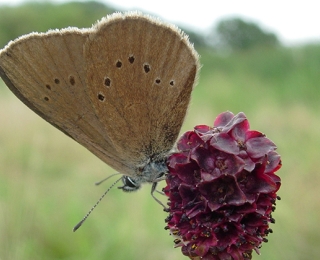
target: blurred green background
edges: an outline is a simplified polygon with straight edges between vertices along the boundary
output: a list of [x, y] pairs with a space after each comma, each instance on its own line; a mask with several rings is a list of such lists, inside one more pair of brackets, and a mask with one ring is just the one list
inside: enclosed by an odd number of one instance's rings
[[[166, 214], [150, 195], [150, 186], [146, 185], [136, 193], [126, 194], [115, 189], [110, 192], [85, 223], [76, 233], [71, 232], [73, 227], [91, 207], [113, 181], [109, 181], [97, 187], [92, 184], [115, 172], [82, 147], [41, 119], [20, 102], [0, 80], [0, 260], [87, 259], [154, 259], [186, 259], [178, 249], [173, 249], [173, 238], [164, 230]], [[320, 254], [320, 229], [319, 225], [320, 213], [319, 187], [320, 183], [319, 165], [320, 129], [320, 85], [320, 45], [312, 44], [295, 47], [285, 47], [270, 33], [258, 31], [259, 37], [267, 37], [270, 41], [255, 41], [248, 44], [233, 46], [218, 28], [212, 35], [205, 38], [194, 32], [188, 32], [201, 56], [202, 67], [198, 86], [194, 90], [192, 102], [182, 132], [190, 129], [197, 124], [211, 124], [218, 114], [227, 110], [237, 113], [243, 111], [249, 119], [252, 128], [263, 132], [278, 145], [278, 152], [282, 155], [283, 167], [278, 173], [283, 180], [279, 194], [283, 199], [277, 203], [277, 209], [273, 216], [277, 223], [271, 226], [275, 232], [268, 237], [269, 242], [263, 244], [260, 257], [254, 253], [253, 259], [268, 260], [288, 259], [293, 260], [318, 259]], [[0, 49], [10, 40], [26, 33], [70, 26], [89, 27], [98, 19], [114, 10], [97, 2], [54, 5], [47, 3], [29, 3], [14, 7], [0, 6]], [[258, 29], [250, 23], [244, 29], [253, 28], [256, 33]], [[226, 30], [226, 20], [219, 24]], [[232, 19], [227, 22], [238, 22]], [[242, 21], [237, 24], [243, 26]]]

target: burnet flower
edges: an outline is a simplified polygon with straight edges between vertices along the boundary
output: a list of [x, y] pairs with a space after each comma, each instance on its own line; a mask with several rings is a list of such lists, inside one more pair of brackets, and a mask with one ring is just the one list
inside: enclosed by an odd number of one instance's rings
[[281, 160], [274, 143], [263, 134], [249, 129], [249, 123], [243, 112], [235, 115], [230, 112], [226, 112], [219, 115], [216, 119], [213, 127], [202, 125], [196, 126], [193, 131], [186, 132], [177, 143], [177, 151], [168, 158], [169, 173], [166, 180], [167, 185], [164, 189], [165, 194], [169, 197], [169, 214], [166, 227], [175, 238], [176, 247], [181, 247], [182, 253], [192, 259], [217, 260], [232, 260], [251, 259], [253, 249], [258, 253], [262, 243], [267, 241], [266, 236], [273, 231], [269, 227], [269, 223], [275, 223], [271, 213], [275, 210], [276, 199], [279, 198], [276, 193], [280, 187], [280, 179], [275, 173], [281, 166]]

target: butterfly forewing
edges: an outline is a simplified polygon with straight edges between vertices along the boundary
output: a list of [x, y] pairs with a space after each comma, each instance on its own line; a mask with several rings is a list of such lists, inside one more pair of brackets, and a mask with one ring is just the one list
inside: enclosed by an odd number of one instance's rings
[[163, 156], [172, 148], [183, 122], [198, 69], [198, 57], [184, 34], [180, 33], [177, 29], [142, 15], [141, 14], [117, 14], [103, 19], [92, 28], [82, 30], [71, 28], [58, 31], [51, 31], [45, 34], [32, 34], [22, 37], [10, 44], [0, 52], [0, 75], [11, 90], [30, 108], [50, 123], [84, 146], [117, 171], [130, 176], [134, 176], [136, 167], [152, 157]]

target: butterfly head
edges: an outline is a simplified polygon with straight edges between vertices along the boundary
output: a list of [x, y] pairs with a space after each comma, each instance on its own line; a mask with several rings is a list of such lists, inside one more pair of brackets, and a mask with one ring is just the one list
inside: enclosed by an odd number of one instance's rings
[[154, 183], [165, 179], [165, 175], [168, 171], [168, 169], [166, 165], [166, 161], [163, 157], [162, 159], [154, 161], [148, 160], [147, 163], [138, 166], [136, 170], [136, 174], [133, 176], [122, 175], [124, 176], [122, 178], [123, 186], [117, 188], [121, 189], [126, 192], [129, 192], [138, 190], [141, 186], [141, 184], [146, 182], [150, 183]]

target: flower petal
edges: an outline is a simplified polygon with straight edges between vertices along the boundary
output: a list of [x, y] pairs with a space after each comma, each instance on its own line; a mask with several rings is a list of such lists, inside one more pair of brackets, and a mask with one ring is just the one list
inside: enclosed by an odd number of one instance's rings
[[227, 204], [230, 205], [243, 205], [246, 201], [246, 197], [237, 184], [236, 179], [232, 176], [222, 176], [214, 181], [208, 182], [203, 182], [198, 185], [199, 191], [208, 202], [208, 206], [212, 212], [217, 209]]
[[232, 154], [237, 154], [239, 153], [239, 149], [238, 144], [229, 134], [225, 133], [220, 133], [211, 138], [210, 143], [211, 146], [216, 149], [220, 151], [221, 151]]
[[177, 144], [177, 147], [179, 151], [187, 151], [204, 143], [200, 137], [194, 132], [193, 131], [189, 131], [184, 134], [183, 135], [180, 139]]
[[[229, 121], [228, 124], [227, 124], [223, 127], [222, 132], [228, 132], [232, 130], [235, 126], [243, 122], [244, 121], [248, 120], [247, 119], [244, 113], [240, 112]], [[249, 128], [249, 124], [248, 122], [248, 126]]]
[[252, 158], [258, 158], [262, 157], [267, 154], [267, 153], [275, 150], [276, 149], [276, 145], [269, 139], [265, 137], [255, 137], [257, 138], [252, 138], [247, 141], [246, 143], [247, 151], [248, 155]]
[[232, 112], [228, 111], [223, 113], [222, 113], [218, 116], [216, 118], [214, 122], [214, 127], [223, 127], [229, 123], [231, 121], [234, 116], [234, 114]]

